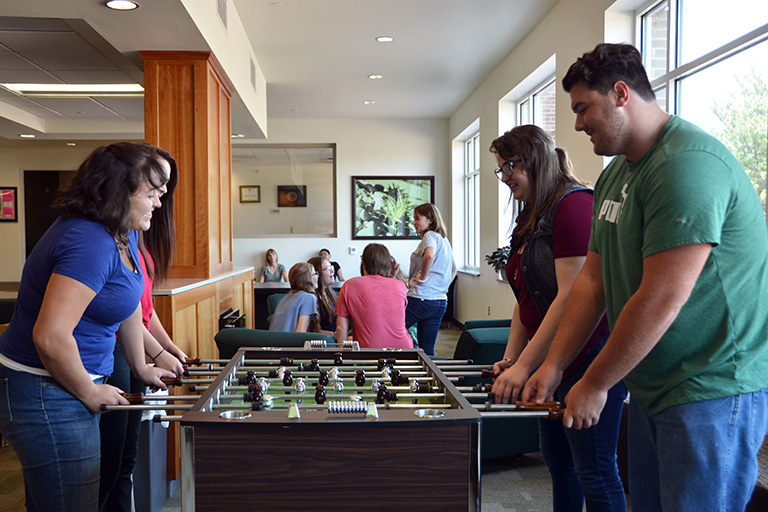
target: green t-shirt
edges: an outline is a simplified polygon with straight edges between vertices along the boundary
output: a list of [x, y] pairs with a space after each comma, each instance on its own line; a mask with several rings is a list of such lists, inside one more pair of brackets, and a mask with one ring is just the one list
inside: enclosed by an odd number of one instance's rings
[[652, 350], [624, 379], [633, 396], [647, 413], [655, 414], [670, 406], [746, 393], [768, 387], [768, 237], [764, 214], [752, 184], [738, 161], [719, 141], [690, 123], [673, 116], [663, 128], [652, 146], [640, 161], [629, 164], [624, 156], [616, 156], [596, 182], [592, 234], [589, 248], [600, 255], [609, 323], [613, 327], [623, 307], [638, 288], [642, 277], [643, 258], [679, 246], [703, 243], [713, 244], [712, 251], [690, 297], [671, 326]]

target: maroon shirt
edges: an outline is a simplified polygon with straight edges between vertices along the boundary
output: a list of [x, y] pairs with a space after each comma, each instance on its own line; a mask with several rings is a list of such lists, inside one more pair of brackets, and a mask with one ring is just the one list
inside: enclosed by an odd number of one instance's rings
[[[569, 257], [586, 256], [587, 252], [591, 226], [593, 195], [585, 191], [576, 191], [563, 198], [558, 205], [554, 216], [552, 237], [553, 241], [553, 254], [555, 259]], [[506, 269], [507, 279], [515, 291], [518, 299], [520, 320], [526, 330], [529, 340], [534, 336], [542, 321], [534, 302], [522, 276], [521, 267], [521, 256], [518, 251], [510, 254]], [[584, 360], [592, 349], [609, 330], [607, 318], [604, 314], [598, 326], [582, 350], [564, 373], [564, 377], [570, 375]]]

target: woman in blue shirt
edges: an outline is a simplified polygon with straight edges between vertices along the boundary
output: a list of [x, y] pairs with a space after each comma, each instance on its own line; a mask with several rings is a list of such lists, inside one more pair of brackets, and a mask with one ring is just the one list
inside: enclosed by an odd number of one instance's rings
[[447, 306], [447, 291], [456, 274], [457, 269], [441, 215], [437, 207], [430, 203], [425, 203], [414, 208], [414, 226], [423, 239], [411, 256], [408, 288], [408, 305], [406, 311], [406, 328], [410, 328], [413, 324], [417, 325], [418, 345], [430, 356], [434, 355], [434, 348], [439, 327]]
[[163, 171], [158, 161], [137, 144], [118, 143], [96, 149], [80, 167], [72, 183], [55, 204], [60, 216], [37, 244], [24, 266], [15, 310], [8, 329], [0, 338], [0, 429], [22, 461], [28, 510], [96, 510], [98, 503], [100, 454], [98, 416], [102, 404], [128, 404], [120, 389], [103, 383], [112, 370], [115, 335], [118, 330], [125, 356], [134, 374], [151, 387], [166, 389], [160, 377], [174, 377], [169, 371], [147, 365], [144, 358], [143, 331], [139, 301], [144, 285], [138, 257], [138, 230], [148, 230], [154, 209], [158, 207]]

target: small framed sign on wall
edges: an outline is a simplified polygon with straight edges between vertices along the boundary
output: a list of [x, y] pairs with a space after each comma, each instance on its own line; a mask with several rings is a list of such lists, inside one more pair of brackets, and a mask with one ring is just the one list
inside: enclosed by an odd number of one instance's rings
[[17, 203], [18, 199], [17, 194], [17, 187], [0, 187], [0, 222], [18, 222], [17, 211]]
[[260, 190], [260, 185], [254, 185], [252, 186], [240, 186], [240, 203], [261, 203]]

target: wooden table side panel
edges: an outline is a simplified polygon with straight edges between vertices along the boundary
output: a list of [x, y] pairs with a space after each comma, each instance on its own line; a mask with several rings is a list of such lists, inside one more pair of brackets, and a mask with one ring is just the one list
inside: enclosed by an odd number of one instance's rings
[[225, 433], [215, 426], [195, 427], [195, 486], [196, 510], [310, 510], [331, 509], [340, 511], [395, 510], [400, 507], [412, 510], [467, 510], [470, 497], [472, 425], [465, 423], [423, 426], [330, 425], [324, 428], [317, 425], [308, 428], [265, 425], [258, 428], [228, 428]]

